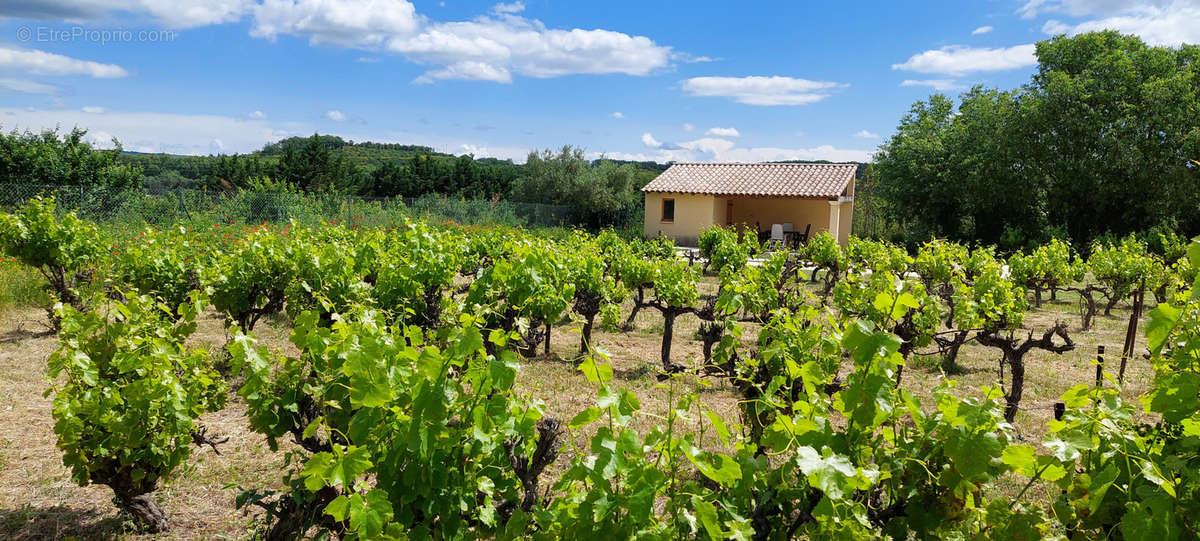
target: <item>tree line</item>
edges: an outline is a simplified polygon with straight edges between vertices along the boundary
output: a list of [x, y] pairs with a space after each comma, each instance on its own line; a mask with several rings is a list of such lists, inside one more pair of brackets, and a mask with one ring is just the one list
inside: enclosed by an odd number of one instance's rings
[[160, 190], [177, 189], [287, 191], [345, 194], [366, 197], [392, 197], [413, 198], [434, 195], [465, 199], [507, 200], [566, 206], [580, 225], [595, 227], [628, 225], [641, 216], [642, 200], [640, 189], [668, 166], [651, 162], [626, 162], [603, 159], [587, 160], [582, 149], [568, 145], [556, 150], [531, 151], [524, 165], [507, 160], [440, 153], [427, 146], [351, 141], [332, 135], [315, 134], [309, 137], [292, 137], [265, 145], [260, 151], [244, 154], [205, 156], [184, 156], [124, 152], [117, 141], [113, 150], [96, 150], [85, 141], [86, 131], [78, 127], [65, 135], [56, 131], [0, 133], [0, 177], [14, 183], [137, 187]]
[[997, 245], [1008, 250], [1040, 244], [1052, 238], [1070, 239], [1075, 246], [1087, 247], [1093, 239], [1158, 229], [1196, 235], [1200, 227], [1200, 85], [1200, 46], [1186, 45], [1176, 48], [1149, 46], [1138, 38], [1107, 31], [1044, 40], [1036, 45], [1037, 70], [1028, 83], [1012, 91], [976, 86], [955, 99], [939, 93], [916, 103], [900, 122], [896, 134], [879, 148], [867, 192], [877, 197], [892, 225], [893, 236], [911, 245], [935, 237]]

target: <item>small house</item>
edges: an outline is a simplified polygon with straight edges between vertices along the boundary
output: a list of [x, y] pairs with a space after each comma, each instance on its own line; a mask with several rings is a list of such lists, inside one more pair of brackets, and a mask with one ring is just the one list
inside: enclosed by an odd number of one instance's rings
[[807, 163], [675, 163], [644, 187], [645, 205], [644, 233], [647, 238], [666, 236], [685, 246], [695, 246], [700, 232], [711, 225], [738, 226], [767, 233], [778, 223], [786, 231], [817, 233], [827, 230], [844, 246], [850, 234], [857, 163], [814, 164]]

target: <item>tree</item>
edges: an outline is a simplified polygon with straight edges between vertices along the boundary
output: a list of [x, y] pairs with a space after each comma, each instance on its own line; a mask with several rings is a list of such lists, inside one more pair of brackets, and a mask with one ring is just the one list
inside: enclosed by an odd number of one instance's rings
[[278, 165], [276, 175], [277, 179], [293, 185], [304, 191], [338, 192], [357, 191], [363, 182], [358, 168], [341, 153], [333, 151], [319, 135], [315, 134], [300, 144], [290, 144], [285, 146]]
[[110, 150], [96, 150], [84, 140], [87, 131], [76, 127], [70, 133], [61, 136], [57, 131], [47, 130], [37, 134], [28, 131], [22, 132], [13, 131], [7, 134], [0, 132], [0, 176], [5, 182], [54, 185], [86, 185], [116, 187], [136, 187], [140, 185], [141, 171], [139, 167], [117, 162], [122, 150], [118, 140], [113, 139], [114, 148]]
[[414, 197], [426, 193], [420, 179], [414, 175], [412, 169], [394, 161], [388, 161], [371, 173], [372, 182], [370, 192], [373, 196], [382, 197]]
[[583, 150], [566, 145], [556, 153], [549, 150], [529, 153], [526, 165], [526, 176], [519, 179], [512, 191], [517, 200], [540, 203], [569, 206], [576, 214], [576, 221], [590, 227], [597, 228], [619, 221], [620, 215], [639, 204], [635, 168], [630, 164], [619, 164], [605, 160], [593, 164], [585, 159]]
[[1174, 223], [1191, 235], [1200, 232], [1200, 168], [1188, 162], [1200, 153], [1200, 131], [1195, 129], [1195, 119], [1200, 112], [1200, 47], [1186, 45], [1179, 48], [1149, 47], [1138, 38], [1109, 31], [1049, 39], [1037, 44], [1038, 72], [1026, 86], [1010, 91], [975, 88], [963, 94], [957, 106], [940, 93], [915, 104], [876, 156], [879, 183], [876, 191], [891, 217], [903, 224], [910, 241], [923, 242], [933, 236], [998, 244], [1005, 250], [1028, 248], [1054, 237], [1065, 238], [1082, 247], [1107, 231], [1119, 235]]
[[1074, 241], [1085, 243], [1107, 230], [1119, 235], [1144, 230], [1174, 216], [1188, 233], [1200, 232], [1199, 171], [1188, 162], [1200, 154], [1200, 132], [1195, 127], [1200, 108], [1200, 48], [1189, 44], [1177, 49], [1148, 46], [1138, 38], [1108, 31], [1053, 39], [1037, 44], [1039, 67], [1028, 92], [1035, 106], [1025, 120], [1032, 126], [1029, 139], [1034, 173], [1048, 178], [1046, 198], [1050, 224], [1062, 226]]

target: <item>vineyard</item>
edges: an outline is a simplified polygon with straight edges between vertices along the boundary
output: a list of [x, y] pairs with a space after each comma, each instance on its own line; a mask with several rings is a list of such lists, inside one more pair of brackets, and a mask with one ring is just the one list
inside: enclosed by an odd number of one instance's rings
[[852, 238], [847, 247], [820, 233], [798, 251], [777, 251], [731, 229], [706, 229], [695, 252], [658, 240], [627, 239], [613, 232], [537, 231], [406, 220], [369, 227], [233, 221], [123, 232], [57, 210], [52, 199], [34, 199], [11, 214], [0, 214], [0, 297], [10, 305], [0, 346], [0, 532], [17, 539], [52, 537], [435, 539], [1197, 539], [1200, 531], [1200, 243], [1161, 235], [1150, 244], [1137, 237], [1079, 247], [1058, 240], [1014, 255], [933, 239], [912, 253], [889, 243]]

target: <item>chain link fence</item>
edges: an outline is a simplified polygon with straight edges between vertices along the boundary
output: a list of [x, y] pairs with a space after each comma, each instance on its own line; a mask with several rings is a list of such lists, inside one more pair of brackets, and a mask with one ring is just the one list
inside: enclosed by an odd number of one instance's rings
[[76, 212], [78, 216], [98, 222], [167, 225], [179, 223], [276, 223], [292, 221], [308, 225], [316, 225], [323, 222], [365, 227], [380, 227], [394, 224], [406, 217], [419, 217], [433, 221], [450, 221], [465, 225], [502, 225], [532, 227], [580, 226], [582, 222], [571, 207], [495, 200], [467, 200], [431, 195], [415, 198], [369, 198], [331, 194], [247, 191], [215, 191], [188, 189], [150, 189], [76, 185], [0, 184], [0, 209], [10, 211], [34, 197], [54, 197], [60, 212]]

